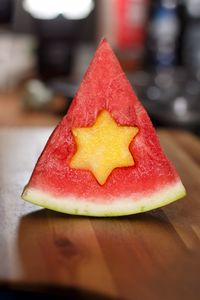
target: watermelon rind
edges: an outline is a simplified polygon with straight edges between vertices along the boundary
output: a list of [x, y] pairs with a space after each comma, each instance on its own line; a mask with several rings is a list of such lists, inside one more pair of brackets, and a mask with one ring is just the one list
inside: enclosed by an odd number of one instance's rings
[[177, 182], [164, 187], [157, 191], [147, 195], [138, 195], [134, 200], [134, 194], [132, 197], [122, 196], [117, 197], [117, 199], [103, 199], [97, 202], [97, 199], [90, 200], [82, 197], [75, 197], [74, 195], [63, 197], [56, 197], [41, 190], [34, 188], [25, 187], [24, 192], [23, 190], [22, 198], [27, 201], [35, 204], [45, 208], [64, 213], [76, 215], [94, 216], [99, 217], [120, 216], [133, 214], [140, 213], [161, 207], [177, 200], [185, 196], [186, 192], [184, 187], [180, 180]]

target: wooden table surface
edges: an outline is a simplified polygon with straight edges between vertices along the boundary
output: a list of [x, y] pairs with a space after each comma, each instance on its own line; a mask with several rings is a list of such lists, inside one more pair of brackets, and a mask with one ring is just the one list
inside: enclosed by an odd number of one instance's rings
[[[61, 116], [49, 111], [41, 111], [26, 110], [23, 104], [24, 91], [24, 87], [22, 87], [17, 89], [5, 92], [0, 91], [0, 126], [33, 126], [54, 126], [58, 123], [61, 118]], [[60, 100], [59, 97], [54, 97], [54, 106], [58, 105]]]
[[76, 295], [75, 299], [138, 299], [187, 300], [200, 299], [200, 141], [195, 137], [187, 132], [175, 131], [159, 131], [159, 136], [166, 153], [176, 166], [186, 187], [188, 196], [181, 200], [162, 208], [146, 213], [126, 217], [112, 218], [93, 218], [70, 216], [39, 208], [20, 199], [20, 194], [24, 185], [27, 181], [38, 156], [51, 131], [51, 128], [0, 128], [0, 287], [5, 288], [55, 292], [64, 295]]

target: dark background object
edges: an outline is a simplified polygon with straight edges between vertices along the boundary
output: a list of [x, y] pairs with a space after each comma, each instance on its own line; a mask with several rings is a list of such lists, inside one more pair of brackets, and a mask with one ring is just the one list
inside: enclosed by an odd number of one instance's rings
[[37, 39], [38, 44], [37, 49], [37, 56], [39, 76], [44, 80], [45, 80], [59, 76], [68, 76], [73, 72], [74, 54], [75, 50], [80, 43], [89, 43], [94, 42], [96, 31], [96, 11], [95, 7], [86, 18], [77, 20], [70, 20], [64, 17], [60, 13], [56, 18], [47, 20], [37, 19], [23, 9], [22, 5], [22, 1], [18, 0], [16, 3], [16, 10], [13, 22], [13, 31], [18, 34], [32, 33]]
[[13, 17], [14, 10], [14, 6], [15, 0], [0, 0], [0, 24], [6, 24], [11, 22]]
[[87, 27], [95, 28], [94, 23], [93, 25], [94, 20], [92, 16], [89, 17], [83, 20], [68, 20], [61, 15], [56, 18], [52, 20], [34, 20], [36, 29], [35, 33], [38, 38], [38, 58], [39, 74], [45, 79], [65, 75], [70, 75], [72, 71], [74, 58], [74, 53], [75, 49], [80, 42], [87, 41], [87, 42], [94, 39], [94, 30], [87, 30]]

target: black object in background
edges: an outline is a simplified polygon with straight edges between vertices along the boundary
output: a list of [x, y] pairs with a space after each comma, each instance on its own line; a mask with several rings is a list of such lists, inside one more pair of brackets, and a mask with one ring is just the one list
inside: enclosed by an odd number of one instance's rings
[[38, 62], [39, 74], [43, 79], [47, 79], [62, 76], [67, 76], [71, 73], [73, 66], [75, 50], [75, 46], [76, 48], [81, 41], [86, 42], [93, 41], [95, 36], [95, 20], [94, 16], [95, 12], [93, 10], [87, 18], [79, 20], [69, 20], [60, 15], [56, 18], [52, 20], [35, 20], [36, 29], [36, 33], [38, 40]]
[[152, 66], [161, 67], [171, 67], [177, 65], [179, 62], [178, 50], [179, 48], [179, 41], [181, 30], [181, 25], [180, 21], [178, 1], [176, 0], [157, 0], [152, 2], [150, 13], [149, 33], [148, 38], [148, 64]]
[[73, 19], [70, 20], [62, 16], [62, 13], [53, 19], [39, 19], [35, 18], [23, 8], [22, 0], [16, 1], [14, 18], [13, 19], [13, 31], [17, 34], [30, 34], [36, 37], [38, 44], [37, 50], [38, 72], [39, 77], [44, 81], [57, 77], [67, 76], [71, 75], [75, 53], [75, 48], [77, 49], [79, 43], [91, 43], [95, 41], [97, 16], [97, 8], [96, 1], [94, 1], [95, 5], [94, 8], [88, 16], [84, 19], [77, 20]]
[[195, 73], [199, 71], [200, 69], [200, 1], [198, 0], [192, 0], [185, 2], [186, 20], [185, 24], [185, 29], [183, 39], [183, 61], [187, 68], [191, 71]]
[[14, 0], [0, 0], [0, 24], [7, 24], [11, 22], [12, 21], [14, 6]]

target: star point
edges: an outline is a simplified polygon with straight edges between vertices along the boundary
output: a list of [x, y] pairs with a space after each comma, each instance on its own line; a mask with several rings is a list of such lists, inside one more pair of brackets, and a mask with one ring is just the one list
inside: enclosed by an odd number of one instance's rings
[[76, 143], [77, 149], [70, 162], [70, 166], [71, 168], [87, 170], [91, 171], [94, 176], [101, 186], [106, 183], [108, 177], [115, 168], [133, 166], [135, 163], [132, 155], [129, 149], [129, 145], [138, 132], [138, 128], [130, 126], [122, 126], [117, 124], [108, 111], [104, 110], [99, 113], [93, 126], [80, 128], [73, 128], [72, 132]]

